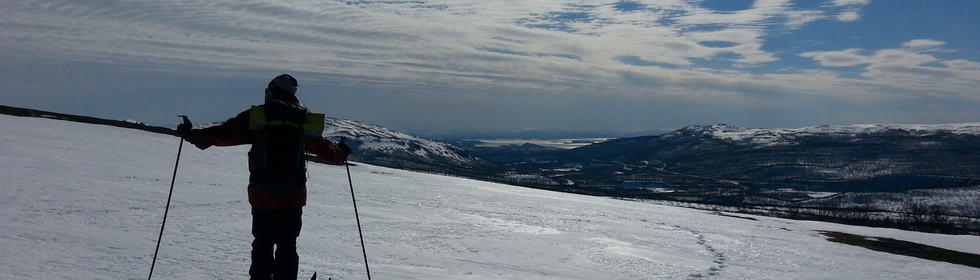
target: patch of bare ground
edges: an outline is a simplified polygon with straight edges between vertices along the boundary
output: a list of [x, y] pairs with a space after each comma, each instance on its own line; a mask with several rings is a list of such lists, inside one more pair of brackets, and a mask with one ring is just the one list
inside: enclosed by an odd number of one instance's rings
[[863, 247], [871, 250], [931, 260], [963, 265], [980, 268], [980, 255], [950, 250], [906, 241], [889, 238], [865, 236], [833, 231], [819, 231], [822, 235], [827, 236], [829, 241], [845, 244]]
[[757, 221], [758, 219], [751, 217], [742, 216], [734, 215], [717, 211], [713, 212], [712, 213], [712, 214], [722, 216], [736, 218], [744, 219], [749, 220]]

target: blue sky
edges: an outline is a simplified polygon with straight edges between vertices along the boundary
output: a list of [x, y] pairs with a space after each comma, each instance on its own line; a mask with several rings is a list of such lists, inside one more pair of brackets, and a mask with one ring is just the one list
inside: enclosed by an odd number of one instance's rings
[[220, 121], [260, 101], [265, 83], [279, 73], [293, 73], [301, 82], [299, 98], [315, 111], [413, 132], [454, 132], [536, 130], [621, 131], [673, 129], [693, 124], [727, 123], [751, 127], [795, 127], [825, 124], [878, 123], [944, 123], [980, 121], [980, 13], [979, 1], [828, 0], [822, 1], [759, 0], [573, 1], [413, 1], [239, 0], [88, 1], [28, 1], [7, 2], [0, 17], [0, 104], [169, 125], [176, 123], [175, 114], [188, 114], [198, 123]]

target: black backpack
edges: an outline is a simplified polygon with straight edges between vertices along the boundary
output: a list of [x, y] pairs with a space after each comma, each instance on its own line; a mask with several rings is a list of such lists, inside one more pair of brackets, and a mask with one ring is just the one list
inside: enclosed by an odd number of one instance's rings
[[324, 115], [311, 113], [303, 105], [272, 100], [261, 106], [254, 106], [249, 110], [250, 124], [250, 129], [256, 132], [256, 138], [250, 151], [250, 156], [259, 165], [250, 173], [250, 182], [259, 186], [263, 191], [280, 193], [295, 191], [305, 186], [306, 179], [305, 148], [306, 137], [321, 137], [324, 124]]

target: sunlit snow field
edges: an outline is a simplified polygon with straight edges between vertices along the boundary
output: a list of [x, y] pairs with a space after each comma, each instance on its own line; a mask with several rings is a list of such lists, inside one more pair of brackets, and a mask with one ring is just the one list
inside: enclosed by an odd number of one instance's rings
[[[754, 216], [758, 221], [715, 215], [704, 211], [553, 192], [362, 165], [351, 167], [373, 279], [977, 279], [980, 269], [884, 253], [828, 242], [816, 229], [894, 238], [972, 253], [980, 253], [980, 237], [931, 234]], [[144, 279], [148, 273], [170, 183], [178, 142], [175, 137], [128, 129], [44, 119], [0, 116], [0, 279]], [[246, 279], [251, 238], [249, 207], [245, 192], [247, 147], [215, 148], [202, 151], [185, 144], [170, 213], [153, 279]], [[299, 240], [300, 276], [307, 277], [317, 270], [323, 279], [366, 279], [344, 167], [310, 164], [310, 202], [304, 211], [304, 227]]]

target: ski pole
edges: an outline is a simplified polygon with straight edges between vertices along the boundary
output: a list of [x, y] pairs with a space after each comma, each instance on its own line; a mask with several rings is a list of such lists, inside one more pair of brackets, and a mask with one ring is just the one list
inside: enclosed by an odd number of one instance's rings
[[[367, 276], [368, 280], [370, 280], [371, 276], [366, 253], [362, 231], [359, 219], [359, 216], [356, 203], [352, 181], [350, 173], [349, 164], [345, 158], [344, 164], [346, 168], [350, 186], [351, 193], [358, 229], [361, 244], [362, 252], [364, 259]], [[343, 138], [341, 141], [343, 142]]]
[[[181, 153], [184, 140], [185, 139], [181, 138], [175, 163], [172, 180], [164, 213], [163, 220], [157, 242], [155, 251], [148, 278], [148, 280], [152, 279], [152, 275], [159, 250], [166, 221], [172, 196], [173, 190]], [[179, 117], [183, 118], [184, 123], [189, 123], [187, 116], [181, 115]]]

